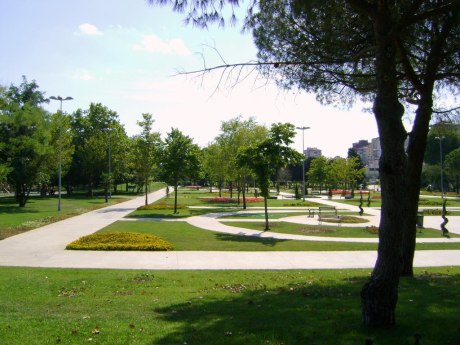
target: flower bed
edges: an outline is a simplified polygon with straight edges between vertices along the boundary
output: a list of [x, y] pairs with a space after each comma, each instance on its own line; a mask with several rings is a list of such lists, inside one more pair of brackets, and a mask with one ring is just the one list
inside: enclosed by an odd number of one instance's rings
[[172, 245], [158, 237], [152, 235], [139, 233], [121, 232], [115, 232], [111, 233], [107, 232], [108, 233], [96, 233], [86, 236], [84, 236], [66, 246], [66, 249], [79, 250], [104, 250], [109, 251], [113, 250], [118, 251], [165, 251], [173, 249]]
[[[174, 205], [166, 204], [151, 204], [147, 205], [144, 205], [137, 208], [137, 210], [172, 210], [174, 209]], [[182, 205], [177, 205], [177, 209], [185, 209], [186, 207]]]
[[[201, 197], [200, 200], [211, 203], [237, 203], [239, 198], [222, 197]], [[246, 202], [250, 203], [263, 201], [263, 198], [259, 197], [246, 197]], [[242, 202], [243, 198], [240, 198], [241, 203]]]
[[202, 186], [196, 185], [188, 185], [183, 188], [194, 190], [200, 190], [201, 187], [202, 189]]

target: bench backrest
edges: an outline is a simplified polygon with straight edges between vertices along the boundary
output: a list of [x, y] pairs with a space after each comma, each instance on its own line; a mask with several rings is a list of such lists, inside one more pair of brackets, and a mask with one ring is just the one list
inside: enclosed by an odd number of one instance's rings
[[337, 215], [337, 211], [336, 207], [332, 206], [320, 206], [319, 209], [319, 214], [332, 214]]

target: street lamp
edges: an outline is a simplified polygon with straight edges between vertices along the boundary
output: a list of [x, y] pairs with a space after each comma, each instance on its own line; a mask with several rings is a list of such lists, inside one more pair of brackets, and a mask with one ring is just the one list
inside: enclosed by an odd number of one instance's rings
[[440, 161], [441, 179], [441, 195], [443, 199], [444, 197], [443, 180], [443, 168], [442, 151], [442, 139], [446, 138], [443, 136], [440, 137], [435, 137], [435, 139], [439, 140], [440, 152]]
[[64, 101], [71, 100], [74, 98], [70, 97], [63, 98], [60, 96], [51, 96], [50, 99], [52, 100], [56, 100], [60, 102], [59, 119], [59, 146], [58, 167], [58, 211], [61, 211], [61, 182], [62, 160], [62, 102]]
[[304, 202], [305, 200], [305, 161], [304, 142], [304, 133], [306, 129], [310, 129], [310, 127], [307, 127], [304, 126], [300, 127], [296, 127], [296, 129], [301, 130], [302, 130], [302, 153], [303, 157], [302, 164], [302, 198]]

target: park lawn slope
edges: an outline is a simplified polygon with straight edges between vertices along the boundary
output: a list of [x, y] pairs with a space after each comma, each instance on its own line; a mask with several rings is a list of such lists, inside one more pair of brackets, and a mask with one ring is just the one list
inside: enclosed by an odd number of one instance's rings
[[13, 268], [1, 267], [0, 275], [0, 343], [13, 345], [70, 344], [174, 344], [227, 345], [332, 344], [337, 345], [364, 344], [369, 337], [377, 345], [414, 344], [414, 333], [422, 334], [421, 345], [458, 344], [458, 302], [460, 298], [460, 268], [415, 269], [415, 278], [401, 278], [395, 328], [390, 330], [375, 330], [362, 327], [359, 294], [362, 286], [368, 278], [370, 270], [208, 271], [91, 270], [70, 269]]

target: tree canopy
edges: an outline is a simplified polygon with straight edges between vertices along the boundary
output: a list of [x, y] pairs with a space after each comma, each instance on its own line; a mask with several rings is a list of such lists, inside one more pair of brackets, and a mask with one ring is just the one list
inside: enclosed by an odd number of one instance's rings
[[[374, 114], [379, 131], [381, 144], [380, 171], [382, 194], [382, 207], [379, 239], [378, 258], [370, 281], [363, 287], [362, 296], [363, 322], [367, 325], [389, 327], [395, 325], [395, 312], [400, 274], [411, 275], [415, 243], [417, 209], [424, 152], [436, 96], [446, 92], [458, 92], [460, 73], [460, 23], [460, 0], [403, 1], [349, 0], [344, 1], [254, 0], [249, 7], [246, 19], [246, 28], [252, 30], [258, 50], [259, 66], [264, 74], [286, 88], [297, 88], [315, 92], [319, 100], [326, 103], [349, 104], [357, 97], [372, 101]], [[240, 2], [232, 0], [183, 1], [150, 0], [151, 3], [172, 4], [175, 10], [187, 10], [187, 18], [202, 26], [222, 18], [222, 5], [234, 6]], [[404, 105], [413, 104], [415, 113], [412, 129], [409, 134], [403, 126]], [[407, 151], [404, 143], [408, 137]]]

